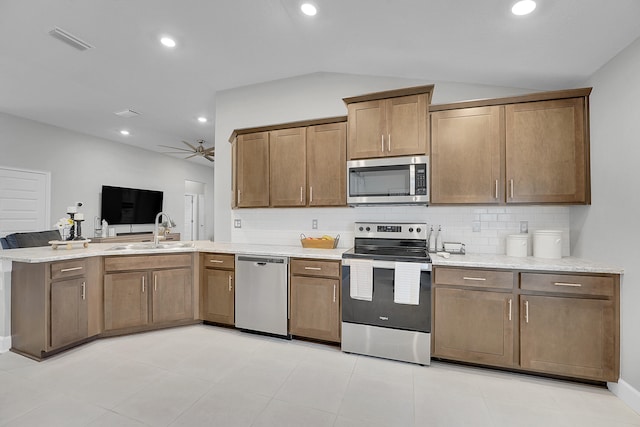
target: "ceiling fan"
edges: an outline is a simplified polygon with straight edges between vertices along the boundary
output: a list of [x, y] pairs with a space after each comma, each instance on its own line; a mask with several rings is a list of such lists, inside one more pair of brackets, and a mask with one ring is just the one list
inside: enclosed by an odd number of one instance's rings
[[163, 152], [169, 154], [189, 154], [184, 158], [187, 159], [197, 156], [200, 156], [212, 162], [214, 161], [214, 147], [204, 148], [204, 140], [197, 140], [198, 145], [197, 146], [183, 140], [184, 141], [180, 141], [185, 144], [188, 148], [175, 147], [160, 145], [160, 147], [167, 148], [178, 151]]

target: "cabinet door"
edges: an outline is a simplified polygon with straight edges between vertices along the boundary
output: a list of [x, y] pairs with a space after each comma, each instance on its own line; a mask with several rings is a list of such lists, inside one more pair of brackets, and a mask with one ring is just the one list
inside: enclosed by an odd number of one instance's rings
[[348, 105], [348, 160], [378, 157], [385, 157], [384, 132], [385, 134], [385, 100], [370, 101], [353, 103]]
[[451, 110], [431, 113], [431, 202], [435, 204], [440, 203], [446, 204], [469, 203], [496, 204], [504, 201], [504, 186], [503, 171], [504, 123], [503, 108], [499, 106]]
[[417, 155], [424, 155], [428, 153], [427, 123], [427, 94], [422, 94], [393, 98], [389, 99], [385, 101], [386, 126], [386, 135], [384, 135], [385, 153], [388, 156]]
[[308, 188], [308, 206], [346, 206], [346, 122], [307, 127], [307, 166], [308, 176], [307, 180]]
[[588, 203], [588, 147], [585, 135], [585, 102], [583, 98], [568, 99], [523, 103], [506, 106], [506, 158], [507, 202], [514, 203]]
[[615, 322], [613, 302], [608, 300], [556, 297], [550, 296], [521, 296], [520, 338], [521, 342], [521, 366], [526, 369], [555, 374], [605, 381], [618, 381], [615, 373]]
[[180, 268], [178, 269], [172, 269], [156, 271], [152, 272], [152, 282], [150, 291], [152, 295], [152, 323], [158, 323], [193, 319], [193, 308], [191, 270], [188, 268]]
[[513, 295], [509, 293], [442, 288], [437, 287], [435, 291], [434, 322], [434, 356], [476, 363], [499, 366], [513, 366], [514, 338], [514, 314]]
[[270, 132], [269, 140], [270, 166], [270, 205], [275, 207], [282, 206], [306, 206], [306, 128], [292, 128], [279, 130]]
[[51, 284], [50, 307], [50, 340], [49, 344], [50, 348], [58, 348], [79, 341], [88, 337], [88, 309], [85, 278], [82, 277], [68, 280], [53, 282]]
[[104, 304], [105, 330], [111, 330], [139, 326], [148, 324], [148, 309], [149, 275], [145, 272], [129, 272], [127, 273], [113, 273], [104, 275]]
[[229, 270], [222, 270], [205, 268], [203, 271], [203, 276], [201, 280], [202, 298], [202, 308], [201, 312], [203, 320], [232, 325], [234, 324], [234, 289], [235, 281], [234, 272]]
[[238, 207], [269, 207], [269, 132], [262, 132], [237, 136], [237, 162], [236, 177], [237, 193], [236, 198]]
[[291, 309], [290, 330], [291, 334], [328, 341], [340, 342], [340, 304], [339, 299], [340, 285], [339, 280], [322, 278], [291, 276]]

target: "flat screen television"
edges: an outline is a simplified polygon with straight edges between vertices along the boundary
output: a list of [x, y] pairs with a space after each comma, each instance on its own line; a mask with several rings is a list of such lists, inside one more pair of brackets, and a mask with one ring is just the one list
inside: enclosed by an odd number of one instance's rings
[[162, 212], [163, 202], [163, 192], [161, 191], [127, 188], [103, 185], [101, 199], [101, 218], [107, 221], [109, 225], [128, 224], [153, 224], [157, 213]]

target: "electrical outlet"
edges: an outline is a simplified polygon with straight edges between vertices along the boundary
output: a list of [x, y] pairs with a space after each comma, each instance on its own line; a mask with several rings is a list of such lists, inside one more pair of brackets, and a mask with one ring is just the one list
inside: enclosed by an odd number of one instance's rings
[[520, 233], [528, 233], [528, 221], [520, 221]]
[[318, 221], [317, 219], [313, 219], [312, 222], [312, 229], [317, 229], [318, 227]]
[[472, 224], [472, 232], [480, 232], [481, 230], [481, 222], [479, 221], [473, 221]]
[[241, 219], [235, 219], [234, 222], [234, 228], [241, 228]]

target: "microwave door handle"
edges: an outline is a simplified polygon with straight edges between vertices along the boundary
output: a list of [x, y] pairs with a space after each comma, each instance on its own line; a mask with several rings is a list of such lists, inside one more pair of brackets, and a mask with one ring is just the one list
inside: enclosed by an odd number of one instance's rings
[[415, 195], [415, 186], [416, 188], [415, 181], [415, 164], [410, 164], [409, 167], [409, 195]]

